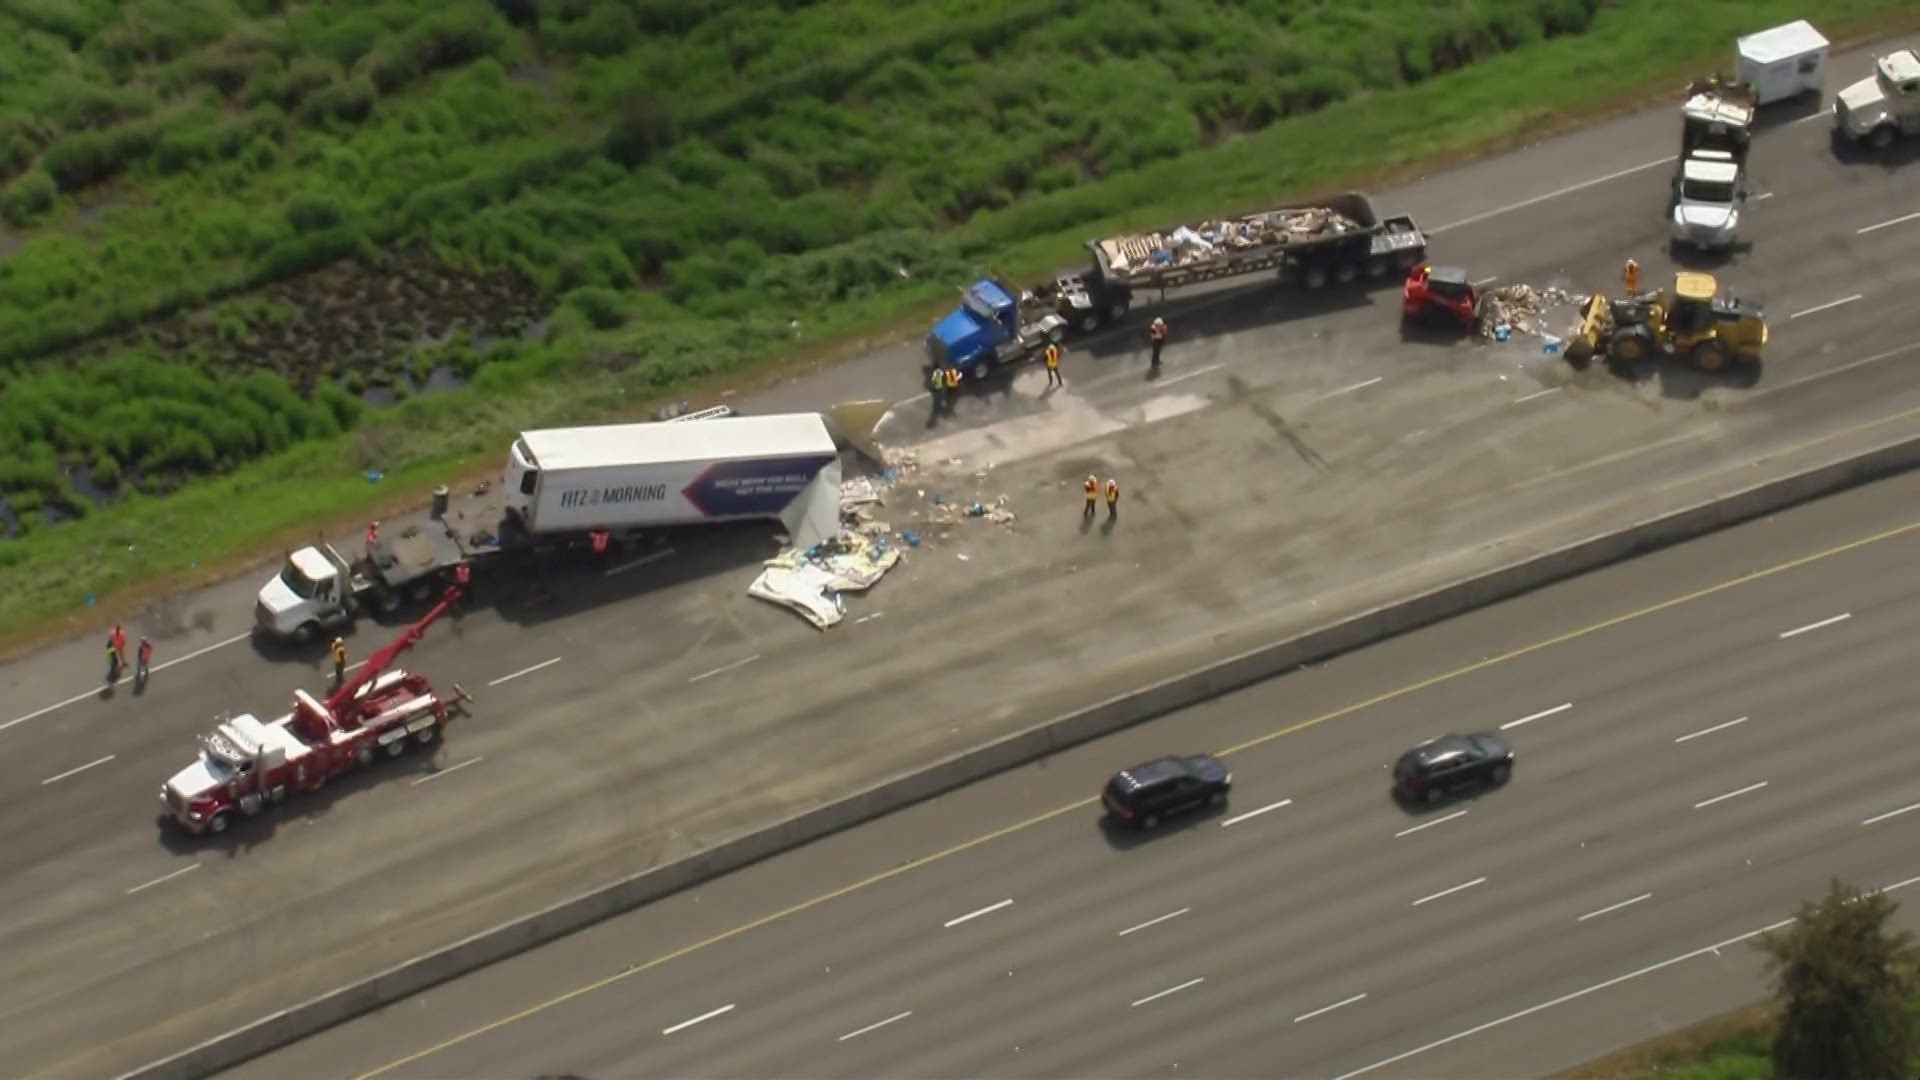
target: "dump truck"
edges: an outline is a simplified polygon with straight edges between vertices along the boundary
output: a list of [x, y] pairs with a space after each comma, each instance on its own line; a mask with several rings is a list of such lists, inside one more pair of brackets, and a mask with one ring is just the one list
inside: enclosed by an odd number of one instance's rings
[[1832, 126], [1836, 138], [1848, 142], [1863, 142], [1877, 150], [1886, 150], [1900, 137], [1920, 134], [1920, 50], [1907, 48], [1879, 57], [1875, 62], [1872, 76], [1847, 86], [1838, 93], [1832, 107]]
[[1682, 143], [1672, 181], [1670, 232], [1673, 246], [1723, 251], [1736, 245], [1740, 218], [1749, 198], [1746, 164], [1751, 148], [1758, 98], [1752, 86], [1734, 79], [1718, 76], [1691, 82], [1682, 109]]
[[212, 732], [201, 737], [195, 759], [162, 784], [159, 798], [170, 817], [189, 834], [224, 833], [240, 818], [254, 816], [300, 793], [318, 790], [334, 777], [374, 763], [380, 756], [397, 757], [411, 746], [428, 746], [472, 698], [455, 682], [451, 696], [438, 693], [422, 673], [388, 669], [460, 600], [463, 590], [456, 584], [421, 618], [378, 652], [354, 675], [323, 699], [303, 689], [295, 689], [292, 710], [274, 721], [263, 721], [249, 713], [223, 719]]
[[1677, 274], [1671, 288], [1614, 299], [1596, 293], [1584, 306], [1579, 324], [1565, 344], [1565, 357], [1577, 368], [1583, 368], [1597, 357], [1626, 368], [1661, 357], [1685, 358], [1703, 372], [1718, 373], [1735, 364], [1759, 366], [1769, 334], [1762, 309], [1721, 291], [1713, 275], [1685, 270]]
[[548, 560], [583, 551], [604, 551], [660, 529], [738, 520], [778, 519], [796, 538], [838, 526], [839, 452], [826, 417], [814, 413], [740, 417], [715, 409], [662, 422], [602, 425], [523, 432], [510, 446], [502, 480], [487, 487], [475, 504], [450, 513], [438, 497], [432, 521], [395, 530], [369, 529], [365, 552], [350, 557], [325, 540], [289, 553], [279, 573], [260, 589], [256, 604], [256, 631], [264, 637], [306, 642], [367, 612], [390, 613], [408, 601], [425, 602], [464, 565], [477, 570], [509, 556]]
[[966, 289], [960, 307], [938, 322], [926, 338], [926, 369], [952, 365], [971, 378], [1039, 355], [1049, 341], [1057, 343], [1123, 321], [1141, 290], [1165, 291], [1257, 273], [1273, 272], [1280, 281], [1310, 289], [1406, 273], [1425, 259], [1427, 240], [1410, 215], [1381, 215], [1365, 193], [1349, 192], [1315, 204], [1280, 207], [1238, 217], [1214, 219], [1154, 231], [1120, 234], [1086, 241], [1089, 265], [1059, 273], [1051, 281], [1020, 291], [998, 277], [985, 278]]

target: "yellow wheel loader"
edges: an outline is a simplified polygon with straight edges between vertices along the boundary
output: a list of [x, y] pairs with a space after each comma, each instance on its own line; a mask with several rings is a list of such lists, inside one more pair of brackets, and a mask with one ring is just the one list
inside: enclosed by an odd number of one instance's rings
[[1634, 366], [1659, 356], [1685, 359], [1704, 372], [1719, 374], [1735, 363], [1759, 366], [1769, 334], [1762, 310], [1731, 295], [1721, 295], [1714, 277], [1704, 273], [1684, 271], [1677, 273], [1672, 287], [1617, 299], [1595, 294], [1583, 310], [1581, 322], [1564, 348], [1568, 362], [1582, 369], [1597, 356], [1620, 366]]

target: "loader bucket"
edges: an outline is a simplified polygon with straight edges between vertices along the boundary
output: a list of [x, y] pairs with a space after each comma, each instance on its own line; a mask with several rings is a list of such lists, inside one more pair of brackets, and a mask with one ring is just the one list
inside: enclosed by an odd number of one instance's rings
[[874, 438], [875, 429], [892, 406], [882, 398], [838, 403], [830, 407], [824, 417], [832, 437], [842, 449], [854, 449], [879, 464], [885, 465], [884, 455]]
[[1599, 353], [1609, 317], [1609, 305], [1605, 295], [1595, 294], [1588, 301], [1582, 313], [1581, 320], [1565, 345], [1565, 354], [1570, 364], [1576, 367], [1583, 367]]

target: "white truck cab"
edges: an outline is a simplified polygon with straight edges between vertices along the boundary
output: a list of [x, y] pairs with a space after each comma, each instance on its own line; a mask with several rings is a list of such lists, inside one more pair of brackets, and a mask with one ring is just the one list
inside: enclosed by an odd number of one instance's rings
[[1733, 154], [1723, 150], [1700, 149], [1692, 152], [1683, 162], [1677, 179], [1671, 225], [1671, 238], [1674, 245], [1706, 250], [1729, 250], [1736, 243], [1741, 210], [1747, 199], [1742, 167]]
[[1920, 50], [1908, 48], [1877, 58], [1872, 76], [1849, 85], [1838, 93], [1832, 107], [1832, 124], [1836, 136], [1857, 142], [1864, 142], [1876, 149], [1886, 149], [1900, 137], [1920, 134]]
[[335, 552], [310, 546], [291, 552], [279, 573], [261, 588], [256, 603], [256, 622], [259, 629], [275, 637], [291, 638], [303, 642], [310, 641], [325, 626], [339, 622], [348, 615], [350, 571]]

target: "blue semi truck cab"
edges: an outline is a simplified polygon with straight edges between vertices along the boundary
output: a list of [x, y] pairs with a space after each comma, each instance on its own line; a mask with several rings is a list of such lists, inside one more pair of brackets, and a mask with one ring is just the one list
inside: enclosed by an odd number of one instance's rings
[[1068, 322], [1054, 311], [1039, 309], [1000, 280], [985, 277], [965, 289], [960, 306], [936, 323], [926, 338], [927, 371], [946, 366], [957, 367], [966, 379], [980, 379], [1000, 368], [1022, 362], [1039, 354], [1049, 342], [1057, 344], [1065, 339]]

